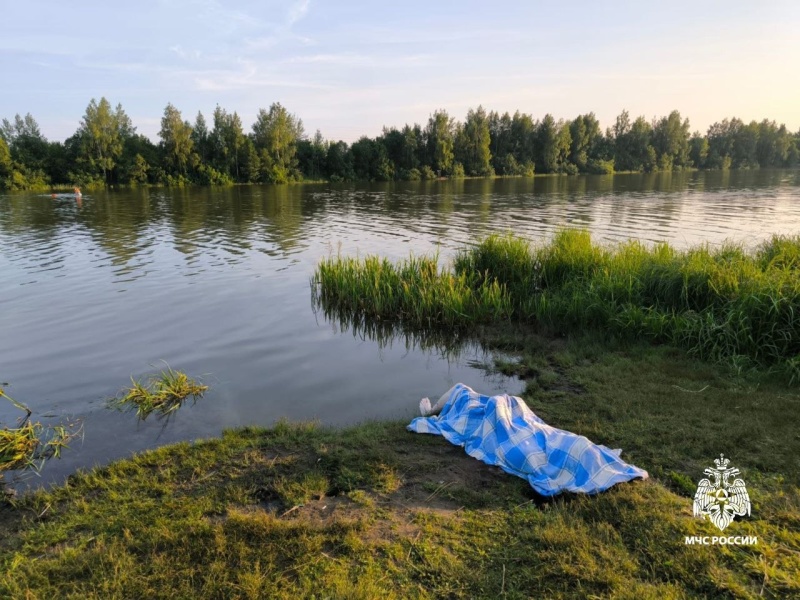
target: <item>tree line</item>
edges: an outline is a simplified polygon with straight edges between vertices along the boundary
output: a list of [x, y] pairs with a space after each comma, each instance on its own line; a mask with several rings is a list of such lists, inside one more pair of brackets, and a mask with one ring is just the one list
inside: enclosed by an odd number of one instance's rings
[[488, 112], [482, 107], [470, 109], [462, 123], [443, 110], [435, 111], [424, 125], [384, 128], [380, 137], [363, 136], [352, 144], [325, 139], [319, 131], [307, 137], [301, 120], [277, 102], [259, 112], [247, 133], [238, 114], [216, 106], [209, 125], [200, 111], [191, 124], [171, 102], [164, 110], [157, 144], [138, 132], [120, 104], [115, 107], [105, 98], [90, 101], [75, 133], [63, 142], [47, 141], [31, 114], [2, 120], [0, 127], [0, 189], [43, 189], [58, 183], [91, 187], [118, 185], [223, 185], [237, 183], [283, 183], [306, 180], [353, 181], [414, 180], [471, 176], [532, 176], [535, 172], [561, 174], [668, 171], [690, 169], [740, 169], [799, 166], [800, 162], [800, 134], [768, 120], [746, 124], [737, 117], [712, 124], [705, 135], [690, 132], [690, 123], [678, 111], [650, 120], [623, 111], [604, 132], [593, 112], [570, 120], [557, 120], [549, 114], [536, 121], [530, 114]]

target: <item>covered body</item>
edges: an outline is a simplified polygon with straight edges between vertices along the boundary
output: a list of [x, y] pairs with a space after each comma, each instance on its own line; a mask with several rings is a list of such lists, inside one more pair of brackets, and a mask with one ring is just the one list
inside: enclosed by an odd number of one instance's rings
[[408, 426], [409, 431], [442, 435], [452, 443], [463, 447], [469, 455], [491, 465], [498, 466], [508, 473], [527, 479], [536, 492], [546, 497], [566, 491], [591, 494], [603, 491], [618, 483], [648, 477], [647, 472], [621, 460], [620, 452], [592, 442], [585, 437], [550, 426], [532, 412], [520, 397], [505, 395], [487, 396], [479, 394], [466, 385], [458, 383], [437, 404], [434, 410], [441, 408], [440, 415], [415, 418]]

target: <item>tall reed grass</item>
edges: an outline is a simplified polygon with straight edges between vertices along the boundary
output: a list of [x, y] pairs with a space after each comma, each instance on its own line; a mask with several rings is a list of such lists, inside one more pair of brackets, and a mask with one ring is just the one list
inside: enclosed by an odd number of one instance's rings
[[753, 364], [784, 367], [794, 382], [800, 381], [800, 237], [774, 237], [749, 253], [741, 245], [725, 244], [718, 248], [705, 245], [680, 252], [664, 242], [650, 247], [634, 240], [612, 246], [595, 244], [586, 230], [563, 230], [545, 245], [533, 246], [522, 238], [493, 235], [457, 253], [451, 269], [440, 267], [438, 257], [412, 257], [397, 264], [375, 257], [357, 259], [333, 255], [319, 263], [312, 281], [316, 303], [353, 317], [393, 321], [405, 327], [464, 330], [476, 324], [508, 321], [544, 323], [562, 330], [599, 329], [623, 336], [640, 337], [676, 344], [705, 359], [734, 361], [738, 365]]
[[336, 255], [323, 260], [317, 267], [312, 283], [315, 304], [343, 313], [349, 313], [369, 321], [392, 320], [408, 328], [435, 328], [458, 329], [477, 323], [486, 323], [512, 318], [513, 310], [510, 295], [498, 281], [478, 281], [469, 273], [453, 273], [439, 266], [437, 257], [411, 257], [397, 264], [377, 257], [358, 259]]

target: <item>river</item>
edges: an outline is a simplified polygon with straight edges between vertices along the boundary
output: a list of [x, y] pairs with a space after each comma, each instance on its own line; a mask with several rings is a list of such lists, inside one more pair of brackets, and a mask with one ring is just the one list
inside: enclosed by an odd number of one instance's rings
[[[560, 226], [588, 228], [596, 240], [611, 242], [635, 238], [648, 242], [667, 241], [679, 247], [732, 240], [753, 247], [774, 233], [800, 233], [800, 171], [734, 171], [724, 172], [448, 181], [378, 184], [322, 184], [171, 189], [147, 188], [88, 192], [81, 199], [20, 192], [0, 194], [0, 382], [8, 382], [7, 394], [28, 405], [44, 422], [81, 421], [85, 437], [46, 467], [36, 484], [60, 481], [70, 472], [165, 443], [209, 437], [228, 427], [273, 424], [277, 419], [308, 420], [339, 426], [374, 419], [411, 419], [422, 396], [437, 396], [459, 380], [485, 392], [520, 392], [521, 382], [486, 373], [480, 366], [490, 360], [479, 347], [469, 347], [456, 357], [407, 345], [403, 340], [375, 341], [341, 330], [312, 309], [309, 280], [318, 261], [329, 253], [378, 254], [395, 258], [436, 251], [445, 262], [457, 248], [488, 233], [511, 231], [542, 243]], [[166, 424], [152, 417], [140, 424], [134, 415], [108, 410], [105, 402], [135, 377], [162, 369], [165, 364], [202, 378], [212, 389], [195, 405], [186, 405]], [[0, 405], [0, 421], [11, 424], [18, 415], [8, 402]]]

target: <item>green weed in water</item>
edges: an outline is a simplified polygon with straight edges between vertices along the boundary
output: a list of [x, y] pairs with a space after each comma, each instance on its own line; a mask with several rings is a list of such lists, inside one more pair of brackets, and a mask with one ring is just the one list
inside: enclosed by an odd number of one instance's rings
[[47, 427], [38, 422], [29, 421], [32, 411], [25, 405], [8, 396], [0, 387], [0, 398], [4, 398], [26, 414], [21, 423], [14, 427], [3, 427], [0, 431], [0, 491], [3, 491], [4, 479], [4, 472], [39, 472], [47, 459], [60, 457], [62, 449], [68, 447], [68, 442], [79, 434], [74, 431], [70, 432], [66, 427], [60, 425]]
[[168, 367], [156, 375], [150, 376], [146, 382], [138, 381], [132, 378], [132, 385], [120, 395], [110, 400], [108, 405], [123, 410], [136, 410], [137, 418], [144, 420], [155, 411], [159, 417], [168, 416], [177, 411], [190, 396], [194, 402], [201, 397], [208, 390], [208, 386], [201, 384], [190, 378], [184, 373]]

